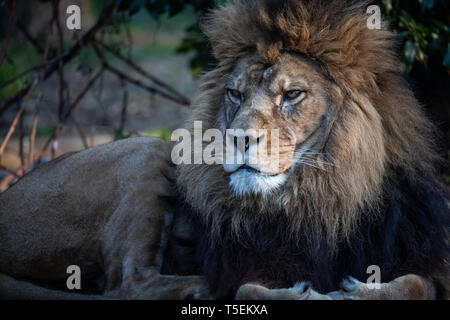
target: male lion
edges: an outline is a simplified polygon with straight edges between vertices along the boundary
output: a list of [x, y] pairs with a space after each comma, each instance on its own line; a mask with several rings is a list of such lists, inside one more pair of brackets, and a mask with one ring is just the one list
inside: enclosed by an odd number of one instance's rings
[[[367, 27], [367, 2], [343, 1], [234, 1], [209, 16], [204, 28], [210, 40], [218, 67], [204, 76], [189, 122], [202, 121], [203, 129], [220, 128], [225, 136], [225, 129], [278, 129], [280, 138], [279, 169], [274, 171], [269, 161], [242, 165], [180, 165], [177, 170], [177, 185], [188, 209], [197, 213], [198, 256], [202, 258], [202, 270], [215, 296], [230, 297], [246, 282], [256, 282], [272, 288], [289, 288], [301, 281], [308, 281], [312, 288], [321, 293], [337, 290], [343, 279], [344, 295], [356, 298], [416, 298], [424, 294], [428, 297], [444, 297], [449, 281], [449, 241], [450, 213], [447, 204], [448, 196], [438, 181], [434, 169], [437, 157], [432, 140], [433, 128], [401, 75], [400, 63], [394, 51], [396, 37], [386, 29], [372, 30]], [[295, 290], [270, 291], [260, 286], [246, 285], [239, 290], [239, 298], [290, 297]], [[351, 276], [365, 283], [368, 279], [367, 268], [372, 265], [380, 267], [382, 282], [395, 281], [389, 285], [381, 285], [381, 290], [368, 290], [366, 285], [355, 280], [344, 280]], [[267, 132], [266, 136], [247, 136], [251, 146], [271, 137]]]
[[[265, 129], [266, 135], [235, 137], [246, 140], [245, 164], [182, 164], [177, 167], [173, 184], [169, 144], [158, 140], [135, 139], [113, 143], [58, 159], [30, 173], [0, 197], [0, 297], [79, 298], [76, 294], [53, 290], [51, 280], [65, 280], [67, 265], [78, 264], [93, 284], [99, 284], [102, 295], [88, 298], [182, 298], [205, 297], [251, 299], [415, 299], [449, 298], [449, 237], [450, 217], [446, 194], [436, 177], [434, 165], [438, 159], [432, 141], [433, 129], [401, 75], [398, 60], [393, 50], [396, 37], [386, 30], [368, 30], [365, 1], [235, 0], [211, 14], [205, 24], [218, 66], [203, 77], [189, 122], [202, 121], [203, 129], [219, 128], [225, 137], [227, 129]], [[270, 141], [270, 131], [279, 130], [279, 165], [275, 170], [266, 158], [256, 164], [248, 162], [248, 151], [263, 141]], [[382, 282], [378, 290], [366, 285], [368, 266], [380, 267]], [[209, 292], [204, 288], [203, 277], [208, 285]]]

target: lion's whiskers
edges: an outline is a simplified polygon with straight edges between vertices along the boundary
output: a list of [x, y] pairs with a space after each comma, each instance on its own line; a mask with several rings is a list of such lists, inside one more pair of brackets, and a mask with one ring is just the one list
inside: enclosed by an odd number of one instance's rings
[[[322, 170], [324, 170], [325, 169], [321, 166], [323, 165], [330, 166], [336, 166], [332, 163], [324, 160], [321, 158], [326, 155], [324, 153], [309, 151], [297, 151], [295, 152], [294, 153], [294, 159], [295, 163], [299, 164], [303, 164], [312, 167]], [[322, 157], [319, 159], [317, 158]]]

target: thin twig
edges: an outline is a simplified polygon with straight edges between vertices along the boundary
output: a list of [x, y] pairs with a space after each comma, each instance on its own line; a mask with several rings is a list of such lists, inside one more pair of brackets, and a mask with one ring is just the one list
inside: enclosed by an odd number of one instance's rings
[[[21, 167], [23, 167], [25, 166], [24, 147], [24, 116], [26, 111], [24, 108], [23, 111], [19, 119], [19, 155], [21, 163]], [[22, 175], [24, 174], [23, 170], [22, 172], [20, 172], [18, 173]], [[19, 104], [19, 109], [20, 107], [20, 102]]]
[[80, 136], [84, 149], [88, 149], [89, 147], [86, 137], [86, 136], [83, 131], [80, 124], [79, 123], [74, 116], [73, 118], [72, 116], [72, 120], [75, 125], [76, 128]]
[[14, 132], [18, 122], [23, 112], [24, 108], [23, 103], [22, 105], [14, 118], [13, 122], [12, 122], [7, 134], [0, 147], [0, 161], [7, 145], [11, 137]]
[[120, 128], [120, 132], [124, 132], [125, 128], [126, 121], [127, 117], [128, 99], [128, 91], [124, 79], [120, 78], [122, 89], [123, 87], [123, 97], [122, 106], [121, 117]]
[[[105, 108], [102, 102], [102, 97], [104, 85], [105, 74], [103, 73], [99, 81], [98, 87], [96, 91], [94, 91], [94, 98], [95, 98], [98, 105], [104, 110], [105, 110]], [[96, 54], [100, 60], [103, 68], [104, 68], [106, 64], [106, 60], [103, 54], [98, 48], [95, 44], [91, 44]], [[101, 34], [101, 38], [104, 38], [104, 30], [102, 30]]]
[[45, 63], [41, 63], [30, 68], [17, 75], [1, 84], [0, 86], [0, 90], [1, 89], [13, 83], [17, 80], [34, 71], [37, 71], [42, 69], [46, 67], [51, 64], [60, 59], [60, 57], [57, 57]]
[[12, 35], [15, 23], [16, 7], [16, 0], [12, 1], [11, 9], [11, 13], [9, 18], [8, 27], [6, 34], [6, 36], [2, 49], [0, 53], [0, 68], [6, 56], [9, 44], [10, 39]]
[[32, 127], [29, 139], [30, 148], [29, 153], [29, 163], [32, 163], [34, 154], [35, 144], [35, 139], [39, 117], [40, 105], [42, 101], [43, 96], [42, 92], [40, 92], [38, 97], [37, 98], [34, 110]]
[[67, 110], [66, 113], [63, 118], [63, 123], [65, 123], [70, 116], [72, 112], [88, 91], [94, 84], [103, 73], [104, 72], [104, 68], [102, 67], [93, 77], [88, 83], [82, 91], [77, 97]]
[[21, 178], [20, 177], [14, 170], [11, 170], [2, 165], [0, 165], [0, 170], [2, 170], [8, 172], [8, 174], [12, 175], [17, 178]]
[[28, 31], [27, 31], [25, 26], [19, 21], [18, 20], [17, 25], [18, 29], [24, 34], [26, 39], [31, 43], [39, 54], [43, 54], [44, 52], [44, 50], [36, 39], [32, 37]]
[[17, 172], [26, 172], [28, 168], [41, 159], [45, 154], [45, 152], [41, 152], [40, 154], [36, 155], [36, 156], [33, 160], [33, 162], [25, 164], [24, 166], [21, 166], [15, 170], [15, 173], [9, 173], [11, 174], [1, 181], [0, 186], [0, 192], [2, 192], [6, 190], [12, 181], [16, 178], [17, 178]]
[[130, 59], [132, 54], [133, 44], [134, 43], [132, 34], [130, 28], [129, 21], [125, 23], [125, 30], [127, 38], [128, 44], [128, 50], [127, 55], [128, 59]]

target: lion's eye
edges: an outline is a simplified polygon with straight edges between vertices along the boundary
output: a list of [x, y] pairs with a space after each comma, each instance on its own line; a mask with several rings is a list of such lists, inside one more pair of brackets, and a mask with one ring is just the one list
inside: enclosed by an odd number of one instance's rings
[[242, 93], [237, 90], [231, 89], [227, 89], [227, 94], [230, 100], [234, 103], [239, 105], [241, 103], [242, 99]]
[[284, 95], [284, 101], [286, 101], [290, 102], [295, 100], [299, 98], [305, 94], [305, 92], [300, 90], [289, 90], [291, 91], [287, 91]]

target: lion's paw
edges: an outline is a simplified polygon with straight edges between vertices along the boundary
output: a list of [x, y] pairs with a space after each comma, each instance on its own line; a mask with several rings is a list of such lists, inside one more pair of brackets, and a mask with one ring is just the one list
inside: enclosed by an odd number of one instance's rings
[[341, 290], [331, 294], [341, 299], [354, 300], [418, 300], [427, 299], [427, 297], [433, 295], [426, 289], [428, 289], [421, 277], [411, 274], [397, 278], [390, 282], [377, 284], [369, 284], [361, 282], [351, 276], [343, 280], [341, 284]]
[[310, 283], [306, 282], [299, 282], [293, 288], [279, 289], [269, 289], [263, 286], [256, 284], [246, 284], [240, 287], [235, 297], [236, 300], [327, 300], [332, 299], [325, 295], [320, 294], [313, 290]]
[[348, 277], [342, 281], [341, 284], [341, 290], [343, 298], [343, 299], [350, 300], [359, 300], [363, 298], [365, 292], [368, 290], [367, 285], [352, 277]]

